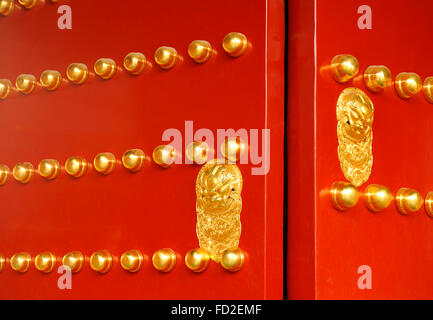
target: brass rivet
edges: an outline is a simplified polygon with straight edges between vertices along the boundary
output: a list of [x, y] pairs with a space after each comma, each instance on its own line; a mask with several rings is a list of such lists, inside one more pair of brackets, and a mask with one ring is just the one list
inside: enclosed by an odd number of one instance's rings
[[55, 255], [53, 253], [49, 252], [43, 252], [45, 253], [38, 254], [35, 258], [35, 267], [40, 271], [46, 273], [50, 273], [54, 268], [56, 264], [57, 259]]
[[236, 272], [240, 270], [243, 266], [245, 262], [245, 255], [243, 251], [239, 248], [235, 248], [237, 249], [228, 249], [224, 251], [222, 256], [221, 263], [220, 263], [223, 268], [227, 270], [232, 272]]
[[34, 174], [34, 170], [33, 165], [29, 162], [21, 162], [23, 163], [19, 163], [14, 167], [13, 171], [13, 175], [16, 180], [22, 183], [28, 183], [32, 178]]
[[66, 71], [66, 74], [69, 80], [73, 83], [78, 85], [83, 83], [87, 80], [88, 76], [88, 68], [85, 64], [79, 63], [73, 63], [68, 66], [68, 67]]
[[422, 81], [419, 75], [415, 73], [402, 72], [397, 75], [395, 79], [395, 88], [396, 92], [400, 98], [404, 99], [408, 99], [420, 92], [423, 88]]
[[186, 254], [185, 259], [185, 263], [188, 268], [194, 272], [198, 272], [196, 273], [202, 272], [206, 270], [210, 262], [210, 257], [209, 253], [205, 250], [200, 248], [191, 250]]
[[433, 218], [433, 192], [428, 192], [425, 198], [425, 210], [428, 216], [432, 218]]
[[6, 261], [4, 256], [2, 255], [4, 254], [0, 254], [0, 272], [4, 269]]
[[232, 137], [234, 138], [229, 138], [224, 141], [220, 148], [222, 153], [225, 158], [231, 161], [235, 162], [240, 160], [247, 150], [248, 149], [248, 145], [239, 137]]
[[[423, 90], [425, 98], [429, 103], [433, 103], [433, 78], [431, 75], [430, 77], [426, 77], [423, 84]], [[1, 92], [0, 94], [0, 99], [1, 97]]]
[[10, 173], [9, 167], [5, 165], [0, 165], [0, 185], [4, 185], [7, 181], [8, 177], [9, 177]]
[[130, 149], [132, 150], [128, 150], [123, 154], [122, 158], [122, 162], [125, 168], [133, 172], [136, 172], [141, 170], [145, 162], [145, 154], [142, 150], [138, 149]]
[[82, 157], [71, 157], [69, 158], [68, 158], [65, 164], [65, 171], [71, 176], [77, 178], [81, 177], [86, 171], [87, 167], [87, 161]]
[[52, 91], [56, 90], [60, 86], [62, 79], [61, 73], [55, 70], [46, 70], [41, 74], [40, 78], [40, 82], [47, 90]]
[[106, 250], [101, 250], [103, 251], [98, 251], [92, 254], [91, 258], [90, 259], [90, 265], [93, 270], [100, 273], [106, 273], [111, 270], [113, 260], [112, 256], [110, 252]]
[[166, 273], [172, 271], [176, 264], [176, 255], [174, 251], [172, 249], [168, 248], [164, 248], [164, 249], [157, 250], [153, 255], [152, 259], [152, 263], [155, 269]]
[[82, 253], [78, 251], [74, 251], [69, 253], [68, 253], [63, 257], [62, 264], [65, 266], [69, 267], [72, 273], [76, 273], [82, 270], [84, 263], [84, 257]]
[[173, 146], [169, 145], [160, 145], [155, 148], [153, 152], [153, 159], [155, 163], [164, 168], [168, 168], [172, 166], [174, 164], [176, 156], [176, 151]]
[[111, 59], [107, 58], [101, 58], [96, 61], [94, 65], [94, 69], [95, 73], [103, 79], [107, 80], [112, 78], [116, 73], [117, 69], [117, 65], [115, 61]]
[[233, 57], [238, 57], [242, 55], [246, 50], [248, 45], [247, 37], [243, 34], [238, 32], [231, 32], [224, 37], [223, 43], [223, 47], [227, 54]]
[[391, 82], [392, 78], [391, 72], [386, 66], [380, 65], [374, 65], [372, 66], [368, 66], [363, 75], [364, 81], [367, 88], [372, 92], [378, 92], [389, 86]]
[[22, 74], [17, 77], [16, 82], [16, 87], [21, 93], [25, 94], [29, 94], [35, 89], [37, 81], [35, 76], [30, 74]]
[[131, 250], [122, 254], [120, 261], [122, 268], [132, 273], [136, 272], [140, 270], [143, 264], [143, 260], [144, 260], [142, 253], [138, 250]]
[[0, 0], [0, 14], [4, 16], [7, 16], [13, 11], [14, 7], [14, 1], [12, 0]]
[[107, 175], [113, 172], [114, 169], [116, 164], [116, 160], [115, 156], [111, 153], [107, 152], [103, 153], [101, 153], [95, 156], [94, 161], [94, 166], [97, 171], [102, 174]]
[[359, 197], [358, 191], [355, 186], [347, 182], [338, 181], [340, 182], [334, 182], [330, 190], [330, 197], [332, 205], [338, 210], [343, 211], [355, 206], [357, 204]]
[[423, 203], [423, 199], [418, 191], [407, 188], [402, 188], [397, 191], [395, 199], [396, 205], [398, 210], [401, 214], [406, 215], [412, 212], [416, 212], [422, 207]]
[[367, 186], [364, 191], [365, 203], [368, 209], [373, 212], [377, 212], [381, 211], [385, 209], [389, 206], [393, 199], [393, 197], [390, 191], [387, 187], [375, 184], [370, 184], [372, 185]]
[[0, 79], [0, 99], [4, 100], [5, 99], [9, 96], [12, 88], [12, 82], [7, 79]]
[[354, 56], [347, 54], [341, 54], [334, 57], [331, 61], [331, 72], [335, 80], [339, 83], [344, 83], [349, 81], [357, 75], [359, 70], [359, 65], [358, 61]]
[[126, 70], [130, 73], [134, 75], [138, 75], [141, 74], [144, 69], [146, 65], [146, 58], [142, 53], [138, 52], [132, 52], [128, 54], [127, 54], [124, 59], [124, 66]]
[[22, 273], [26, 272], [30, 269], [31, 258], [30, 254], [25, 252], [21, 252], [14, 255], [12, 257], [10, 261], [11, 266], [13, 270]]
[[187, 146], [186, 153], [186, 157], [191, 161], [196, 164], [201, 165], [207, 162], [208, 161], [209, 151], [209, 147], [207, 143], [205, 142], [201, 142], [195, 141], [197, 142], [193, 142]]
[[36, 6], [38, 0], [18, 0], [18, 3], [24, 7], [24, 8], [29, 9], [30, 9]]
[[194, 62], [200, 63], [204, 63], [209, 60], [212, 54], [212, 48], [211, 44], [207, 41], [203, 40], [195, 40], [190, 43], [190, 44], [188, 48], [188, 53], [191, 58]]
[[52, 180], [56, 178], [59, 175], [60, 171], [60, 165], [58, 161], [54, 159], [44, 159], [39, 163], [38, 167], [38, 171], [39, 175], [48, 180]]
[[171, 47], [163, 46], [159, 48], [155, 51], [155, 53], [154, 58], [156, 63], [163, 69], [168, 69], [173, 68], [176, 64], [179, 58], [176, 49], [175, 49]]

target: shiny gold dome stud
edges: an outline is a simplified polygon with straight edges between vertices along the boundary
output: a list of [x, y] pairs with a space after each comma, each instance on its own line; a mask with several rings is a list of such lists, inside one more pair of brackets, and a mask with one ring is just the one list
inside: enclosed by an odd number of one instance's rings
[[4, 16], [7, 16], [13, 11], [14, 7], [14, 1], [12, 0], [0, 0], [0, 14]]
[[416, 212], [422, 207], [423, 203], [423, 199], [418, 191], [406, 188], [400, 188], [397, 192], [395, 199], [396, 205], [398, 210], [401, 214], [406, 215], [412, 212]]
[[136, 52], [132, 52], [128, 54], [127, 54], [124, 59], [124, 66], [126, 70], [130, 73], [134, 75], [138, 75], [141, 74], [145, 67], [146, 63], [146, 58], [142, 53]]
[[77, 178], [81, 177], [85, 172], [87, 168], [87, 161], [82, 157], [71, 157], [66, 160], [65, 165], [65, 171], [71, 176]]
[[227, 138], [221, 146], [221, 151], [224, 157], [229, 160], [235, 162], [241, 159], [241, 158], [248, 148], [247, 144], [240, 138], [239, 137], [236, 137], [232, 138]]
[[56, 90], [60, 86], [62, 78], [61, 73], [55, 70], [46, 70], [44, 71], [43, 71], [40, 77], [40, 82], [44, 88], [45, 88], [50, 91], [52, 91]]
[[331, 71], [332, 75], [336, 82], [340, 83], [344, 83], [349, 81], [357, 75], [359, 70], [359, 65], [358, 61], [354, 56], [347, 54], [341, 54], [334, 57], [331, 61]]
[[97, 171], [102, 174], [107, 175], [113, 172], [114, 169], [116, 164], [116, 160], [115, 156], [111, 153], [107, 152], [103, 153], [101, 153], [95, 156], [94, 161], [94, 166]]
[[5, 165], [0, 165], [0, 185], [4, 185], [6, 183], [10, 173], [9, 167]]
[[0, 256], [0, 272], [3, 270], [5, 265], [6, 261], [3, 255], [1, 253]]
[[85, 64], [79, 63], [73, 63], [68, 66], [68, 67], [66, 71], [67, 78], [73, 83], [78, 85], [83, 83], [87, 80], [88, 76], [88, 68]]
[[428, 192], [425, 198], [425, 210], [428, 216], [432, 218], [433, 218], [433, 192]]
[[103, 79], [107, 80], [112, 78], [115, 74], [117, 70], [117, 65], [115, 61], [111, 59], [107, 58], [101, 58], [96, 61], [94, 65], [94, 69], [95, 73]]
[[45, 253], [38, 254], [35, 258], [35, 268], [44, 273], [50, 273], [54, 268], [56, 264], [57, 260], [56, 256], [53, 253], [49, 252], [43, 252]]
[[106, 250], [104, 250], [93, 253], [90, 259], [90, 265], [93, 270], [100, 273], [106, 273], [110, 270], [112, 266], [113, 260], [112, 256], [110, 252]]
[[[431, 77], [426, 77], [423, 84], [423, 91], [425, 98], [429, 103], [433, 103], [433, 77], [429, 76]], [[0, 99], [1, 97], [1, 86], [0, 88]]]
[[122, 158], [122, 162], [125, 168], [133, 172], [136, 172], [141, 170], [145, 162], [146, 157], [144, 152], [140, 149], [130, 149], [132, 150], [128, 150], [123, 154]]
[[159, 271], [167, 273], [174, 269], [174, 268], [176, 264], [176, 255], [174, 251], [172, 249], [168, 248], [164, 248], [164, 249], [157, 250], [153, 255], [152, 259], [152, 263], [155, 269]]
[[337, 181], [339, 182], [334, 182], [330, 190], [330, 196], [331, 202], [335, 209], [342, 211], [344, 211], [350, 208], [355, 206], [357, 203], [359, 198], [359, 194], [357, 188], [351, 184], [347, 182]]
[[365, 203], [368, 209], [373, 212], [377, 212], [381, 211], [385, 209], [389, 206], [393, 199], [393, 197], [390, 191], [387, 187], [375, 184], [370, 184], [372, 185], [367, 186], [364, 191]]
[[0, 99], [2, 100], [6, 99], [9, 95], [11, 91], [12, 85], [12, 83], [7, 79], [0, 79]]
[[228, 249], [223, 252], [223, 255], [220, 263], [223, 268], [227, 270], [232, 272], [236, 272], [240, 270], [243, 266], [245, 262], [245, 255], [243, 251], [239, 248], [235, 248], [237, 249]]
[[16, 180], [24, 184], [29, 182], [32, 178], [34, 174], [34, 169], [32, 164], [28, 162], [22, 162], [24, 163], [19, 163], [14, 167], [13, 171], [13, 175]]
[[415, 73], [410, 73], [404, 72], [398, 74], [395, 79], [395, 89], [399, 97], [403, 99], [408, 99], [420, 92], [422, 88], [422, 81], [419, 75]]
[[155, 51], [155, 53], [154, 58], [156, 63], [163, 69], [168, 69], [173, 68], [176, 64], [179, 58], [176, 49], [175, 49], [171, 47], [163, 46], [159, 48]]
[[206, 41], [202, 40], [195, 40], [190, 43], [190, 44], [188, 48], [188, 53], [191, 58], [194, 62], [200, 63], [204, 63], [209, 60], [212, 54], [212, 47], [210, 43]]
[[143, 264], [143, 260], [144, 260], [142, 253], [138, 250], [131, 250], [122, 254], [120, 261], [121, 265], [123, 269], [132, 273], [136, 272], [140, 270]]
[[24, 7], [24, 8], [29, 9], [30, 9], [36, 6], [38, 0], [18, 0], [18, 3]]
[[25, 94], [29, 94], [35, 89], [37, 82], [37, 81], [34, 75], [28, 74], [22, 74], [17, 77], [16, 82], [16, 87], [21, 93]]
[[176, 156], [176, 151], [173, 146], [169, 145], [160, 145], [155, 148], [153, 152], [153, 159], [155, 163], [164, 168], [168, 168], [172, 166], [175, 160]]
[[52, 180], [56, 178], [59, 175], [60, 171], [60, 165], [58, 161], [54, 159], [44, 159], [39, 163], [38, 167], [38, 171], [39, 175], [48, 180]]
[[76, 273], [82, 270], [84, 263], [84, 257], [82, 253], [78, 251], [74, 251], [69, 253], [68, 253], [63, 257], [62, 264], [65, 266], [69, 267], [72, 273]]
[[196, 273], [202, 272], [206, 270], [210, 262], [210, 257], [209, 253], [205, 250], [200, 248], [191, 250], [186, 254], [185, 259], [185, 263], [188, 268], [194, 272], [198, 272]]
[[11, 266], [14, 271], [22, 273], [26, 272], [29, 270], [31, 261], [31, 257], [29, 253], [23, 252], [22, 253], [18, 253], [12, 256], [11, 260], [10, 261]]
[[391, 72], [386, 66], [380, 65], [374, 65], [368, 66], [365, 71], [363, 76], [365, 84], [369, 91], [376, 93], [382, 90], [390, 85], [392, 78]]
[[246, 50], [248, 45], [247, 37], [243, 34], [238, 32], [231, 32], [226, 35], [223, 40], [223, 48], [227, 54], [233, 57], [238, 57], [242, 55]]
[[186, 153], [187, 158], [194, 163], [200, 165], [206, 163], [208, 159], [209, 153], [209, 147], [207, 143], [205, 142], [192, 142], [187, 146]]

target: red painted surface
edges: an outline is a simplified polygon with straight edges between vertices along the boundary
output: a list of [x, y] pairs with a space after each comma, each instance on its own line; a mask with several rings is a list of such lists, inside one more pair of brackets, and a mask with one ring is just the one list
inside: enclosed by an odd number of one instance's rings
[[[383, 212], [377, 214], [369, 213], [361, 199], [355, 208], [343, 213], [335, 211], [329, 202], [328, 191], [333, 181], [345, 180], [340, 168], [337, 154], [336, 115], [336, 102], [341, 91], [347, 87], [353, 86], [364, 89], [375, 105], [375, 117], [373, 127], [373, 169], [369, 180], [361, 187], [360, 192], [369, 184], [374, 183], [385, 185], [394, 193], [403, 186], [417, 189], [423, 196], [433, 189], [433, 178], [432, 127], [433, 106], [425, 100], [422, 93], [407, 101], [401, 100], [391, 87], [380, 93], [374, 94], [368, 92], [360, 78], [343, 85], [337, 84], [326, 69], [333, 56], [342, 53], [350, 53], [359, 59], [361, 75], [368, 65], [383, 64], [389, 67], [393, 75], [406, 71], [418, 73], [422, 78], [433, 74], [433, 65], [430, 58], [431, 45], [425, 41], [432, 26], [431, 17], [433, 6], [432, 1], [418, 1], [414, 2], [382, 0], [372, 1], [338, 0], [328, 1], [318, 0], [316, 7], [317, 59], [315, 81], [318, 95], [314, 96], [314, 86], [308, 80], [314, 78], [309, 67], [314, 54], [314, 29], [309, 28], [306, 34], [299, 33], [300, 48], [293, 49], [304, 54], [295, 56], [297, 64], [301, 66], [291, 78], [291, 92], [310, 99], [302, 100], [291, 99], [295, 104], [289, 107], [296, 116], [288, 125], [304, 120], [306, 124], [292, 130], [291, 141], [305, 141], [311, 149], [290, 155], [289, 166], [295, 158], [295, 168], [300, 168], [300, 157], [306, 157], [307, 169], [315, 173], [315, 199], [306, 191], [300, 195], [289, 190], [289, 202], [300, 202], [293, 206], [288, 218], [293, 224], [289, 230], [303, 227], [307, 238], [297, 243], [289, 243], [289, 298], [352, 299], [432, 299], [433, 276], [430, 271], [433, 267], [431, 236], [433, 232], [433, 222], [422, 209], [418, 212], [407, 216], [400, 215], [393, 204]], [[373, 30], [359, 30], [357, 26], [357, 8], [365, 4], [371, 5], [373, 16]], [[357, 271], [360, 265], [369, 265], [372, 270], [372, 290], [360, 290], [357, 285], [359, 275]], [[309, 1], [310, 6], [306, 12], [298, 11], [302, 16], [298, 18], [314, 22], [314, 1]], [[311, 143], [311, 123], [315, 124], [314, 143]], [[307, 174], [309, 188], [314, 189], [314, 180]], [[302, 173], [292, 173], [300, 184]], [[294, 214], [305, 216], [305, 222]], [[313, 201], [317, 209], [307, 203]], [[304, 212], [300, 210], [303, 206], [309, 209]], [[295, 277], [293, 270], [301, 271]], [[298, 150], [290, 146], [292, 153]], [[297, 84], [304, 79], [303, 86]], [[291, 1], [298, 4], [305, 1]], [[289, 241], [297, 241], [290, 236]], [[300, 253], [304, 247], [307, 252]]]
[[[132, 51], [142, 52], [153, 61], [153, 52], [161, 45], [174, 46], [184, 58], [183, 64], [170, 71], [162, 71], [155, 64], [150, 72], [134, 77], [123, 70], [113, 80], [105, 81], [93, 77], [81, 87], [67, 84], [55, 92], [48, 92], [41, 88], [27, 97], [19, 94], [0, 103], [0, 162], [12, 168], [19, 161], [30, 161], [36, 167], [40, 160], [47, 158], [58, 159], [62, 164], [70, 156], [84, 156], [90, 163], [98, 152], [113, 152], [119, 160], [125, 150], [138, 147], [150, 155], [154, 147], [162, 143], [161, 136], [165, 129], [176, 128], [183, 132], [184, 120], [193, 120], [195, 129], [208, 128], [216, 132], [217, 128], [271, 129], [271, 170], [267, 176], [251, 176], [252, 165], [240, 165], [244, 179], [241, 246], [248, 254], [247, 263], [240, 272], [231, 275], [213, 262], [203, 274], [193, 274], [184, 266], [183, 257], [187, 251], [198, 246], [195, 230], [195, 179], [200, 168], [192, 165], [176, 165], [166, 171], [151, 163], [139, 173], [131, 174], [119, 164], [113, 174], [104, 177], [91, 169], [81, 178], [76, 180], [63, 173], [55, 180], [48, 182], [37, 176], [26, 186], [10, 179], [0, 190], [0, 251], [9, 259], [15, 252], [26, 251], [33, 256], [49, 249], [60, 258], [69, 251], [81, 250], [87, 259], [84, 269], [73, 277], [73, 290], [57, 289], [58, 273], [42, 274], [33, 265], [27, 274], [17, 274], [7, 265], [0, 275], [0, 299], [113, 299], [185, 299], [282, 298], [283, 144], [283, 96], [284, 30], [283, 1], [220, 1], [211, 5], [201, 1], [162, 3], [158, 1], [61, 1], [57, 4], [46, 3], [32, 10], [23, 10], [0, 20], [2, 45], [0, 56], [0, 77], [13, 81], [21, 73], [31, 73], [37, 76], [46, 69], [57, 69], [65, 76], [66, 67], [73, 62], [84, 62], [91, 70], [95, 61], [102, 57], [112, 58], [121, 66], [125, 55]], [[169, 275], [156, 272], [148, 261], [140, 272], [132, 275], [121, 269], [117, 259], [128, 249], [139, 249], [150, 258], [155, 249], [171, 247], [179, 254], [177, 267]], [[230, 31], [238, 31], [247, 35], [253, 47], [243, 56], [235, 60], [227, 56], [221, 46], [223, 37]], [[218, 53], [215, 59], [203, 65], [194, 64], [187, 55], [188, 44], [194, 39], [205, 39], [213, 45]], [[107, 249], [116, 257], [113, 268], [107, 275], [100, 275], [90, 269], [88, 258], [95, 250]], [[72, 30], [58, 30], [57, 25], [57, 9], [62, 3], [72, 7]]]

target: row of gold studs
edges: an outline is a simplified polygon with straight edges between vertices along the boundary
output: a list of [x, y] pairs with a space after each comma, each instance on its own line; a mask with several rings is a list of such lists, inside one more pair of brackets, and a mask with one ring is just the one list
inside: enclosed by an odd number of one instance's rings
[[[122, 162], [124, 167], [132, 172], [139, 172], [143, 167], [147, 158], [143, 150], [139, 149], [130, 149], [125, 152], [122, 157]], [[152, 155], [153, 161], [158, 165], [164, 168], [168, 168], [172, 166], [176, 158], [176, 151], [174, 147], [170, 145], [160, 145], [155, 148]], [[191, 162], [200, 165], [206, 163], [210, 155], [208, 143], [203, 142], [193, 142], [187, 147], [186, 156]], [[228, 138], [221, 146], [221, 152], [225, 158], [234, 161], [239, 160], [240, 156], [245, 152], [247, 148], [242, 140], [238, 138]], [[106, 175], [112, 173], [115, 168], [117, 161], [115, 155], [109, 152], [104, 152], [96, 155], [93, 161], [93, 165], [97, 172]], [[60, 174], [61, 168], [59, 161], [52, 159], [43, 159], [38, 165], [37, 171], [40, 176], [48, 180], [53, 180]], [[75, 178], [81, 177], [87, 170], [88, 164], [85, 158], [76, 156], [67, 159], [64, 166], [66, 173]], [[33, 165], [29, 162], [19, 162], [13, 169], [12, 174], [15, 179], [22, 183], [26, 183], [30, 182], [34, 175], [35, 171]], [[0, 165], [0, 185], [5, 184], [10, 174], [9, 166], [4, 165]]]
[[[211, 257], [207, 251], [201, 248], [197, 248], [189, 251], [185, 256], [185, 263], [188, 268], [194, 272], [202, 272], [206, 270], [210, 262]], [[152, 257], [152, 264], [155, 269], [166, 273], [172, 271], [176, 264], [177, 259], [176, 254], [171, 248], [165, 248], [156, 251]], [[234, 249], [228, 249], [224, 251], [220, 264], [225, 269], [232, 272], [238, 271], [243, 267], [245, 260], [245, 253], [239, 248]], [[133, 273], [139, 271], [143, 266], [146, 257], [138, 250], [134, 249], [126, 252], [121, 255], [120, 262], [121, 267], [125, 270]], [[89, 260], [91, 268], [95, 271], [104, 274], [111, 270], [113, 263], [113, 255], [107, 250], [102, 250], [93, 253]], [[57, 263], [57, 258], [52, 252], [44, 252], [39, 254], [34, 258], [34, 262], [36, 269], [44, 273], [49, 273], [53, 271]], [[62, 260], [62, 265], [69, 267], [72, 273], [76, 273], [82, 270], [85, 262], [85, 256], [79, 251], [75, 251], [65, 254]], [[32, 259], [31, 254], [24, 252], [13, 255], [9, 260], [11, 268], [17, 272], [24, 273], [29, 270]], [[4, 268], [7, 261], [4, 256], [0, 253], [0, 273]]]
[[[423, 90], [425, 98], [429, 103], [433, 103], [433, 77], [431, 76], [425, 78], [423, 83], [421, 78], [418, 74], [410, 72], [403, 72], [398, 74], [395, 78], [394, 84], [395, 90], [399, 97], [403, 99], [409, 99]], [[334, 57], [331, 62], [331, 71], [334, 78], [338, 83], [344, 83], [349, 81], [357, 75], [359, 70], [359, 65], [358, 61], [354, 56], [347, 54], [342, 54]], [[367, 67], [363, 75], [364, 82], [366, 86], [371, 92], [376, 93], [382, 90], [390, 85], [392, 78], [391, 71], [385, 65], [373, 65]]]
[[[246, 36], [240, 33], [233, 32], [226, 35], [223, 41], [223, 48], [231, 57], [237, 57], [243, 54], [247, 48], [248, 42]], [[196, 40], [191, 42], [188, 48], [188, 53], [192, 60], [198, 63], [204, 63], [209, 60], [212, 55], [213, 51], [211, 44], [203, 40]], [[154, 55], [155, 62], [163, 69], [172, 69], [181, 58], [175, 48], [163, 46], [157, 49]], [[136, 52], [131, 52], [125, 56], [123, 64], [126, 70], [133, 75], [140, 75], [150, 63], [142, 53]], [[114, 60], [107, 58], [101, 58], [96, 61], [94, 65], [94, 70], [97, 75], [105, 80], [111, 79], [116, 73], [118, 68], [117, 64]], [[73, 83], [78, 85], [83, 83], [87, 80], [89, 72], [87, 65], [80, 63], [71, 63], [66, 70], [66, 77]], [[63, 79], [61, 73], [56, 70], [44, 70], [40, 76], [40, 84], [49, 91], [53, 91], [59, 88]], [[24, 94], [28, 94], [32, 93], [38, 83], [36, 77], [31, 74], [22, 74], [17, 77], [15, 84], [17, 90]], [[6, 79], [0, 79], [0, 99], [4, 100], [10, 95], [12, 88], [12, 84], [10, 80]]]
[[[0, 0], [0, 15], [6, 16], [10, 15], [13, 11], [15, 7], [15, 5], [14, 0]], [[30, 9], [34, 8], [37, 4], [39, 0], [17, 0], [18, 4], [19, 4], [26, 9]], [[56, 3], [60, 0], [49, 0], [53, 3]]]
[[[420, 193], [415, 190], [407, 188], [400, 188], [395, 195], [395, 203], [398, 210], [401, 214], [406, 215], [420, 210], [424, 203], [425, 210], [428, 216], [433, 218], [433, 192], [428, 192], [424, 200]], [[347, 182], [338, 181], [333, 184], [330, 190], [330, 198], [333, 205], [337, 210], [344, 211], [356, 205], [359, 199], [359, 193], [356, 187]], [[394, 198], [392, 194], [388, 188], [384, 186], [375, 184], [371, 184], [365, 188], [362, 194], [365, 200], [365, 204], [370, 211], [377, 212], [384, 210], [390, 205]]]

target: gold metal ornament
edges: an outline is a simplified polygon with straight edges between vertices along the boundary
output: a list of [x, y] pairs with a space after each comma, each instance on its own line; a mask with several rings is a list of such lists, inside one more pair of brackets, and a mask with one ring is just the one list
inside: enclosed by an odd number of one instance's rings
[[94, 159], [94, 166], [97, 171], [102, 174], [107, 175], [113, 172], [114, 169], [116, 164], [116, 160], [115, 156], [111, 153], [107, 152], [103, 153], [101, 153], [97, 155]]
[[96, 61], [94, 65], [94, 69], [95, 73], [103, 79], [106, 80], [111, 79], [116, 73], [117, 69], [117, 65], [115, 61], [111, 59], [107, 58], [101, 58]]
[[226, 249], [233, 249], [238, 247], [241, 231], [240, 215], [242, 207], [242, 202], [241, 193], [243, 185], [243, 181], [241, 172], [236, 164], [220, 163], [225, 160], [213, 159], [202, 167], [198, 174], [196, 182], [196, 203], [197, 221], [196, 230], [201, 248], [205, 249], [211, 256], [212, 260], [218, 262], [221, 260], [223, 253]]
[[39, 175], [48, 180], [52, 180], [56, 178], [59, 175], [60, 171], [60, 165], [58, 161], [54, 159], [44, 159], [39, 163], [38, 167], [38, 171]]
[[393, 195], [387, 187], [375, 184], [370, 184], [372, 185], [367, 186], [364, 191], [365, 203], [368, 209], [373, 212], [377, 212], [381, 211], [385, 209], [389, 206], [393, 199]]
[[418, 191], [412, 189], [406, 188], [402, 188], [397, 191], [397, 193], [395, 198], [395, 202], [398, 210], [401, 214], [406, 215], [412, 212], [416, 212], [422, 207], [423, 203], [423, 199], [421, 195]]
[[200, 142], [196, 141], [191, 143], [187, 146], [186, 153], [186, 157], [191, 161], [196, 164], [201, 165], [207, 162], [209, 154], [209, 147], [207, 143], [205, 142]]
[[355, 88], [347, 88], [343, 90], [338, 99], [337, 106], [337, 133], [339, 145], [338, 148], [338, 155], [341, 169], [346, 179], [356, 187], [360, 186], [367, 181], [371, 173], [373, 162], [372, 145], [373, 135], [372, 128], [374, 117], [374, 106], [371, 100], [362, 90]]
[[224, 141], [220, 148], [221, 148], [222, 155], [227, 159], [233, 162], [238, 162], [248, 149], [248, 145], [239, 137], [232, 137], [234, 138], [229, 138]]
[[371, 65], [373, 66], [368, 66], [363, 75], [365, 84], [369, 91], [376, 93], [382, 90], [390, 85], [392, 78], [391, 71], [386, 66], [382, 65]]
[[191, 250], [186, 254], [185, 259], [185, 263], [188, 268], [194, 272], [198, 273], [202, 272], [206, 270], [210, 262], [210, 257], [209, 253], [205, 250], [200, 248]]
[[176, 151], [174, 147], [170, 145], [160, 145], [155, 148], [152, 156], [155, 163], [164, 168], [168, 168], [172, 166], [174, 164], [176, 157]]
[[354, 56], [347, 54], [341, 54], [335, 56], [331, 61], [331, 71], [332, 75], [336, 82], [340, 83], [344, 83], [349, 81], [355, 77], [358, 73], [359, 69], [359, 65], [358, 61]]
[[65, 171], [71, 176], [75, 178], [79, 178], [80, 177], [86, 172], [87, 168], [87, 160], [82, 157], [71, 157], [66, 160], [65, 167]]
[[0, 99], [2, 100], [6, 99], [9, 95], [11, 91], [12, 87], [12, 83], [7, 79], [0, 79]]
[[121, 265], [123, 269], [132, 273], [136, 272], [140, 270], [143, 264], [144, 259], [142, 253], [138, 250], [133, 249], [122, 254], [120, 261]]
[[111, 268], [113, 263], [113, 259], [111, 254], [110, 252], [106, 250], [101, 250], [103, 251], [98, 251], [92, 254], [90, 258], [90, 264], [91, 268], [95, 271], [103, 274], [108, 272]]
[[39, 0], [18, 0], [18, 3], [23, 6], [23, 7], [27, 9], [31, 9], [31, 8], [35, 7], [38, 1]]
[[157, 269], [157, 270], [165, 273], [169, 272], [174, 269], [174, 268], [176, 264], [176, 255], [174, 251], [170, 248], [166, 248], [158, 250], [153, 254], [152, 259], [152, 263], [155, 269]]
[[79, 63], [73, 63], [68, 66], [68, 67], [66, 71], [67, 78], [73, 83], [78, 85], [83, 83], [87, 80], [88, 76], [88, 68], [85, 64]]
[[433, 192], [428, 192], [425, 198], [425, 210], [428, 216], [432, 218], [433, 218]]
[[60, 86], [62, 79], [62, 77], [59, 71], [53, 70], [46, 70], [41, 74], [40, 78], [40, 82], [47, 90], [52, 91], [56, 90]]
[[188, 49], [188, 53], [191, 58], [194, 62], [200, 63], [204, 63], [208, 61], [210, 58], [212, 54], [212, 48], [211, 44], [207, 41], [203, 40], [193, 40], [189, 45]]
[[21, 93], [25, 94], [29, 94], [35, 89], [37, 82], [36, 78], [34, 75], [28, 74], [22, 74], [17, 77], [16, 82], [16, 87]]
[[[429, 103], [433, 103], [433, 78], [431, 75], [430, 77], [426, 77], [423, 83], [423, 91], [425, 98]], [[1, 93], [0, 94], [0, 99], [1, 97]], [[1, 92], [1, 89], [0, 91]]]
[[5, 258], [2, 253], [1, 255], [0, 253], [0, 272], [4, 269], [6, 262]]
[[396, 92], [400, 98], [404, 99], [408, 99], [420, 92], [423, 87], [421, 78], [418, 74], [414, 73], [402, 72], [397, 75], [395, 79], [395, 88]]
[[246, 50], [248, 45], [248, 41], [246, 36], [244, 34], [237, 32], [231, 32], [226, 35], [223, 40], [223, 48], [227, 54], [233, 57], [238, 57], [242, 55]]
[[45, 252], [40, 254], [39, 254], [35, 257], [35, 261], [34, 261], [36, 269], [44, 273], [50, 273], [55, 268], [57, 260], [56, 256], [53, 253], [49, 252]]
[[13, 11], [14, 7], [14, 0], [0, 0], [0, 14], [4, 16], [8, 16]]
[[17, 272], [24, 273], [28, 271], [30, 267], [31, 259], [30, 253], [22, 252], [14, 255], [12, 257], [10, 261], [11, 266], [13, 270]]
[[74, 251], [69, 253], [68, 253], [63, 257], [62, 262], [63, 265], [69, 267], [72, 273], [76, 273], [82, 270], [84, 263], [84, 257], [82, 253], [78, 251]]
[[9, 177], [10, 173], [9, 167], [5, 165], [0, 165], [0, 185], [4, 185], [7, 181], [8, 177]]
[[220, 263], [223, 268], [231, 272], [236, 272], [240, 270], [243, 266], [245, 262], [245, 255], [243, 251], [239, 248], [235, 249], [228, 249], [223, 252], [222, 258]]
[[349, 183], [341, 181], [338, 181], [333, 183], [330, 190], [330, 198], [331, 202], [335, 209], [340, 211], [344, 211], [355, 206], [358, 202], [359, 197], [359, 193], [356, 187]]
[[175, 49], [171, 47], [163, 46], [158, 48], [155, 52], [154, 58], [156, 63], [163, 69], [170, 69], [174, 67], [179, 59], [178, 53], [177, 53], [176, 49]]
[[13, 175], [16, 180], [24, 184], [29, 183], [32, 178], [34, 174], [34, 170], [33, 165], [29, 162], [21, 162], [23, 163], [19, 163], [14, 167], [13, 171]]
[[146, 158], [146, 156], [144, 152], [140, 149], [130, 149], [132, 150], [128, 150], [123, 154], [122, 158], [122, 162], [125, 168], [133, 172], [137, 172], [141, 170], [145, 162]]
[[142, 53], [138, 52], [132, 52], [128, 54], [127, 54], [124, 59], [124, 66], [126, 70], [130, 73], [134, 75], [138, 75], [141, 74], [144, 69], [146, 65], [146, 58]]

